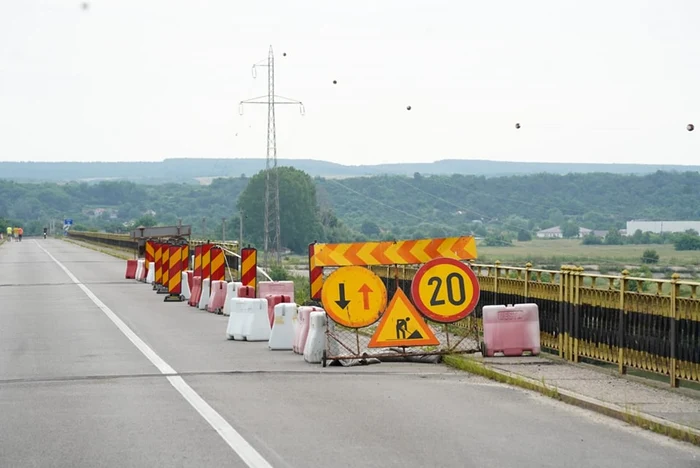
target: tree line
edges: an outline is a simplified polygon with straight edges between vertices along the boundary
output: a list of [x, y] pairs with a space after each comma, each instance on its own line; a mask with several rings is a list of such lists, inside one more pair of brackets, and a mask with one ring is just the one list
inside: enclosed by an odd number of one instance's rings
[[[614, 241], [614, 232], [625, 227], [629, 219], [700, 220], [700, 174], [696, 172], [658, 172], [642, 176], [601, 173], [559, 175], [543, 174], [489, 178], [469, 175], [427, 176], [416, 173], [412, 177], [398, 176], [357, 177], [340, 179], [311, 177], [303, 171], [279, 167], [283, 228], [290, 230], [281, 236], [292, 250], [301, 250], [307, 241], [350, 241], [354, 240], [435, 237], [470, 234], [505, 241], [516, 239], [527, 240], [538, 230], [556, 226], [577, 226], [610, 231], [609, 243]], [[75, 228], [123, 232], [138, 223], [176, 224], [178, 220], [192, 225], [195, 236], [218, 238], [222, 236], [222, 218], [226, 218], [227, 238], [236, 239], [242, 214], [244, 239], [260, 242], [264, 193], [264, 171], [251, 177], [243, 176], [215, 179], [209, 186], [178, 183], [147, 185], [123, 181], [105, 181], [97, 183], [33, 184], [0, 180], [0, 217], [23, 226], [28, 235], [38, 234], [50, 219], [74, 218]], [[654, 243], [654, 235], [632, 233], [634, 241]]]

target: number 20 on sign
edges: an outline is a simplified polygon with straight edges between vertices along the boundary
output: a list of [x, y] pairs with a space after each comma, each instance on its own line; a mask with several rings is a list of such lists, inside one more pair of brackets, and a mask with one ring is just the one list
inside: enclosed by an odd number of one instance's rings
[[470, 267], [459, 261], [447, 258], [437, 258], [426, 263], [419, 269], [412, 282], [411, 294], [414, 302], [418, 308], [427, 318], [440, 323], [452, 323], [467, 317], [475, 308], [479, 298], [480, 292], [478, 280]]

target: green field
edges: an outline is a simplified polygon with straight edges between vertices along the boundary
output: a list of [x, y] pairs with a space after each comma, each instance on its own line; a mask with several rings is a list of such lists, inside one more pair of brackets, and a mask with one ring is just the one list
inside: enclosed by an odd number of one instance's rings
[[643, 252], [647, 249], [655, 250], [659, 255], [659, 266], [700, 266], [700, 251], [675, 251], [673, 244], [653, 245], [582, 245], [580, 239], [535, 239], [527, 242], [514, 242], [514, 246], [494, 247], [485, 246], [480, 242], [477, 247], [478, 263], [492, 263], [497, 260], [505, 264], [516, 266], [522, 265], [528, 262], [539, 265], [543, 264], [550, 265], [572, 264], [583, 265], [592, 264], [612, 266], [617, 265], [640, 265]]

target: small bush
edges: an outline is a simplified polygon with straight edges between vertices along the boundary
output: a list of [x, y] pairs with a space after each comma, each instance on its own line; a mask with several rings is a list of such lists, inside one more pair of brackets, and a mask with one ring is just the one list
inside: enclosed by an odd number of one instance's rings
[[596, 236], [591, 233], [583, 237], [582, 244], [585, 245], [599, 245], [603, 244], [603, 240], [600, 238]]
[[531, 233], [525, 230], [519, 230], [517, 236], [517, 240], [522, 242], [525, 241], [531, 241], [532, 237]]
[[284, 281], [290, 279], [290, 274], [284, 266], [280, 264], [276, 264], [271, 267], [267, 272], [273, 281]]
[[650, 249], [646, 249], [643, 253], [641, 260], [642, 260], [642, 263], [647, 264], [655, 264], [659, 262], [659, 256], [656, 250]]

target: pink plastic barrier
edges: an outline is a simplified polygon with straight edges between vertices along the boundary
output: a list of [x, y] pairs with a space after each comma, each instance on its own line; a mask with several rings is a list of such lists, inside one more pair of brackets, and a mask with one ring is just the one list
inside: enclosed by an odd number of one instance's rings
[[133, 259], [135, 260], [127, 260], [126, 270], [125, 277], [127, 279], [135, 279], [135, 275], [137, 267], [137, 260]]
[[193, 307], [197, 307], [202, 293], [202, 276], [193, 276], [193, 285], [191, 291], [191, 295], [188, 304]]
[[284, 303], [292, 303], [290, 296], [286, 295], [277, 295], [269, 294], [265, 297], [268, 302], [268, 315], [270, 323], [270, 327], [272, 328], [274, 321], [274, 308], [277, 304]]
[[186, 271], [187, 275], [188, 284], [190, 289], [190, 291], [192, 291], [193, 285], [193, 271], [189, 270], [190, 271]]
[[316, 311], [322, 311], [323, 309], [313, 306], [303, 306], [298, 308], [298, 313], [297, 324], [294, 329], [293, 351], [298, 354], [303, 354], [303, 353], [308, 335], [310, 322], [310, 313]]
[[217, 281], [219, 280], [211, 282], [211, 294], [209, 302], [207, 306], [207, 311], [214, 313], [221, 314], [223, 310], [225, 304], [227, 292], [226, 288], [227, 282], [225, 281]]
[[242, 286], [238, 288], [237, 292], [237, 296], [240, 298], [256, 298], [255, 291], [255, 289], [249, 286]]
[[540, 352], [540, 332], [538, 306], [534, 304], [517, 304], [508, 306], [502, 305], [487, 306], [483, 307], [484, 351], [484, 356], [492, 357], [496, 352], [501, 352], [506, 356], [519, 356], [528, 351], [537, 356]]
[[295, 297], [294, 294], [294, 283], [291, 281], [279, 281], [275, 282], [265, 281], [260, 281], [257, 286], [258, 290], [258, 297], [265, 298], [269, 295], [283, 295], [291, 297], [289, 302], [294, 302]]

